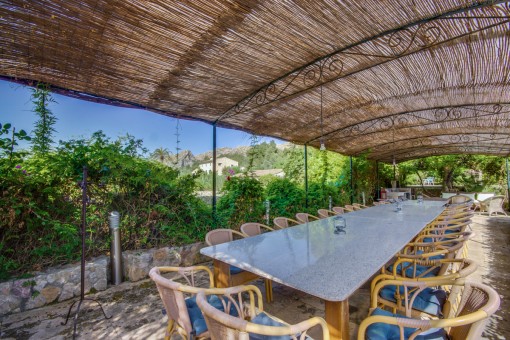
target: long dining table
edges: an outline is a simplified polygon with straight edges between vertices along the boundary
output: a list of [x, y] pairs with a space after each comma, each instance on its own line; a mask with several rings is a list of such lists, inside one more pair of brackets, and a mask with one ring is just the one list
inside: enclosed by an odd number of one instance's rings
[[231, 264], [259, 276], [323, 299], [325, 303], [325, 317], [330, 333], [331, 339], [349, 339], [349, 309], [348, 298], [389, 261], [429, 223], [435, 219], [444, 209], [444, 202], [428, 201], [421, 203], [414, 201], [405, 201], [400, 212], [396, 211], [394, 204], [389, 204], [372, 207], [342, 215], [346, 223], [346, 227], [343, 232], [335, 233], [334, 217], [323, 219], [230, 242], [203, 248], [200, 253], [214, 259], [216, 282], [217, 287], [227, 287]]

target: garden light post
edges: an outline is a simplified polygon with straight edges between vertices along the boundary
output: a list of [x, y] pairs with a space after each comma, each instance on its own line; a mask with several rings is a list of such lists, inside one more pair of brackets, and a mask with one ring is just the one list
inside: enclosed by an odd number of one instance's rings
[[270, 200], [268, 199], [266, 199], [264, 203], [264, 204], [266, 211], [266, 225], [268, 225], [269, 227], [270, 219]]
[[121, 284], [123, 279], [122, 264], [122, 257], [121, 242], [119, 224], [120, 214], [116, 211], [112, 211], [109, 216], [110, 225], [111, 243], [111, 250], [110, 255], [111, 259], [110, 263], [111, 267], [111, 282], [113, 285], [117, 285]]

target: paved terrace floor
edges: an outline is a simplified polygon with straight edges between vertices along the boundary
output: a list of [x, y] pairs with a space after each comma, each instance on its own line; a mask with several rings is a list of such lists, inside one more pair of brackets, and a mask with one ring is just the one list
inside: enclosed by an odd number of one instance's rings
[[[93, 305], [85, 305], [78, 321], [78, 339], [163, 339], [166, 317], [161, 314], [162, 304], [154, 284], [149, 279], [134, 283], [126, 283], [90, 296], [103, 304], [108, 315], [113, 315], [111, 319], [105, 320], [97, 307]], [[502, 298], [501, 308], [490, 320], [484, 334], [484, 339], [510, 339], [510, 265], [510, 217], [489, 217], [478, 215], [471, 226], [477, 235], [469, 243], [469, 256], [479, 264], [478, 271], [470, 278], [480, 280], [496, 289]], [[62, 325], [71, 302], [65, 302], [5, 317], [0, 321], [0, 339], [67, 339], [72, 337], [72, 320], [66, 326]], [[324, 303], [318, 299], [280, 285], [274, 284], [274, 303], [264, 305], [265, 310], [291, 323], [299, 322], [313, 316], [324, 316]], [[369, 288], [366, 284], [350, 298], [351, 338], [355, 340], [358, 324], [367, 315], [369, 299]], [[261, 279], [258, 286], [263, 287]], [[320, 330], [316, 337], [320, 339]]]

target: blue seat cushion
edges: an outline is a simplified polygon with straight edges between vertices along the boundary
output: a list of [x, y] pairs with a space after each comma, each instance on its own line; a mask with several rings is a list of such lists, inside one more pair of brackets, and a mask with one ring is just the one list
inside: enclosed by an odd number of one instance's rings
[[[191, 322], [192, 328], [196, 335], [199, 335], [207, 331], [207, 326], [205, 320], [201, 311], [196, 302], [196, 295], [185, 300], [186, 305]], [[207, 300], [212, 306], [221, 311], [224, 311], [223, 305], [219, 297], [215, 295], [207, 295]], [[234, 316], [238, 315], [237, 311], [232, 304], [229, 314]]]
[[[447, 298], [447, 295], [445, 291], [438, 289], [430, 288], [426, 288], [418, 294], [414, 300], [412, 308], [429, 314], [431, 315], [440, 316], [442, 311], [442, 308]], [[392, 286], [386, 286], [381, 289], [380, 294], [381, 297], [386, 300], [396, 302], [395, 294], [396, 292], [396, 286], [390, 285]], [[404, 287], [400, 285], [399, 291], [402, 297], [404, 294]], [[401, 302], [404, 304], [404, 301]]]
[[[381, 323], [374, 323], [367, 328], [365, 340], [400, 340], [400, 331], [398, 326]], [[418, 340], [448, 340], [448, 336], [444, 329], [431, 329], [421, 333], [414, 339]], [[394, 314], [388, 311], [383, 310], [379, 308], [376, 308], [371, 315], [375, 315], [395, 317], [406, 318], [406, 317], [398, 314]], [[404, 335], [407, 340], [416, 330], [415, 328], [404, 328]]]
[[[272, 318], [268, 315], [266, 313], [262, 312], [250, 321], [256, 324], [267, 326], [280, 327], [285, 325]], [[274, 336], [258, 334], [254, 333], [249, 333], [249, 340], [289, 340], [291, 336], [284, 335], [286, 336]], [[308, 336], [304, 339], [310, 339]], [[299, 339], [299, 335], [295, 335], [298, 337]]]
[[230, 265], [230, 274], [233, 275], [238, 274], [242, 272], [243, 272], [243, 270], [239, 268], [232, 265]]
[[[398, 265], [397, 270], [397, 275], [402, 275], [402, 269], [404, 266], [405, 270], [405, 276], [410, 278], [413, 277], [432, 277], [436, 276], [439, 272], [439, 267], [435, 268], [429, 272], [422, 276], [423, 273], [427, 271], [430, 267], [420, 265], [416, 265], [416, 275], [414, 275], [415, 271], [414, 270], [414, 265], [408, 262], [403, 262]], [[387, 269], [390, 273], [393, 273], [393, 269], [394, 265], [390, 265]], [[430, 258], [432, 259], [436, 257], [435, 256]]]

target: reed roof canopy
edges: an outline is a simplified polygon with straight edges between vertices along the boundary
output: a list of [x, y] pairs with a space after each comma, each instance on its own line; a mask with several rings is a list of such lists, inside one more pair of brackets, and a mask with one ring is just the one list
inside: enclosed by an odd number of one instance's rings
[[30, 85], [40, 82], [48, 83], [55, 92], [87, 100], [129, 107], [139, 107], [173, 117], [199, 120], [226, 127], [318, 147], [323, 138], [327, 149], [347, 155], [367, 154], [370, 159], [389, 162], [446, 154], [480, 154], [508, 156], [510, 152], [510, 1], [428, 0], [315, 0], [282, 1], [278, 0], [121, 0], [0, 0], [0, 78]]

